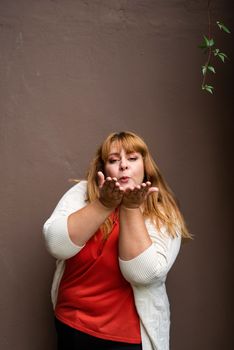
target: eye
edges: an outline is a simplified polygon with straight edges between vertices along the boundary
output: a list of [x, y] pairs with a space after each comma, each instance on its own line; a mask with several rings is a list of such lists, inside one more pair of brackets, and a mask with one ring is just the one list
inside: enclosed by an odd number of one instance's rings
[[107, 161], [111, 164], [113, 164], [119, 160], [116, 158], [112, 158]]
[[129, 159], [131, 161], [135, 161], [139, 158], [136, 156], [130, 156]]

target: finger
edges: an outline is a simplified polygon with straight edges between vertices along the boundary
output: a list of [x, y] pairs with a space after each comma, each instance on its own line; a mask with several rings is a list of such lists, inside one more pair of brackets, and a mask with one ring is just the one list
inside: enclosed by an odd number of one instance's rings
[[151, 184], [149, 181], [146, 183], [142, 183], [142, 197], [148, 196], [149, 194], [153, 192], [157, 192], [158, 190], [158, 188], [156, 187], [151, 187], [150, 188]]
[[158, 192], [160, 190], [156, 187], [150, 187], [147, 194], [148, 195], [154, 192]]
[[117, 182], [115, 182], [115, 186], [113, 190], [115, 192], [120, 192], [120, 189], [123, 189], [119, 186], [121, 185]]
[[117, 181], [117, 179], [115, 178], [107, 177], [105, 182], [103, 186], [106, 192], [107, 191], [112, 192], [115, 188]]
[[141, 186], [142, 193], [146, 193], [148, 191], [148, 187], [146, 183], [142, 183]]
[[137, 185], [132, 191], [133, 194], [138, 194], [141, 190], [141, 186], [139, 185]]
[[103, 185], [105, 181], [105, 179], [104, 174], [100, 171], [99, 170], [97, 174], [98, 178], [98, 186], [101, 188]]
[[[109, 183], [109, 187], [111, 191], [115, 191], [117, 182], [117, 178], [111, 178], [111, 179]], [[118, 188], [118, 185], [117, 186]]]

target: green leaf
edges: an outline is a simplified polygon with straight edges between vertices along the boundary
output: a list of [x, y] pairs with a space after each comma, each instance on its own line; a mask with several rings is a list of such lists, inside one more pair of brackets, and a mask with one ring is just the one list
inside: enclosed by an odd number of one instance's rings
[[204, 35], [203, 36], [205, 45], [207, 46], [205, 47], [209, 47], [209, 39]]
[[204, 40], [204, 44], [203, 42], [204, 47], [208, 48], [214, 46], [214, 41], [211, 37], [211, 39], [209, 39], [204, 35], [203, 34]]
[[214, 73], [215, 73], [215, 70], [213, 66], [209, 66], [207, 67], [208, 69], [209, 70]]
[[210, 47], [214, 46], [215, 43], [213, 39], [210, 39], [209, 44]]
[[228, 57], [225, 53], [218, 53], [218, 55], [217, 56], [221, 59], [223, 63], [225, 62], [225, 58], [229, 58]]
[[213, 91], [214, 87], [210, 85], [206, 85], [208, 84], [202, 86], [202, 90], [208, 91], [209, 93], [213, 94]]
[[[205, 36], [203, 41], [198, 47], [202, 49], [207, 49], [208, 45], [207, 47], [207, 41], [206, 43]], [[208, 40], [208, 39], [207, 38], [207, 40]]]
[[218, 21], [216, 22], [220, 29], [221, 30], [222, 30], [229, 34], [231, 33], [229, 29], [222, 23]]
[[217, 56], [220, 50], [217, 48], [213, 50], [214, 56]]
[[202, 74], [205, 75], [207, 71], [207, 67], [208, 66], [204, 65], [202, 67]]

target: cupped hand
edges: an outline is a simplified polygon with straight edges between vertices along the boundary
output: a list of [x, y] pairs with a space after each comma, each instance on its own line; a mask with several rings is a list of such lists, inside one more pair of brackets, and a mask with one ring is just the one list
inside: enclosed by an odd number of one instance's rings
[[153, 187], [151, 186], [151, 182], [147, 181], [146, 183], [143, 183], [134, 187], [128, 188], [125, 191], [123, 196], [121, 205], [125, 207], [126, 208], [138, 208], [143, 204], [147, 197], [149, 195], [154, 192], [158, 192], [158, 188], [157, 187]]
[[105, 179], [104, 175], [100, 170], [97, 175], [98, 175], [98, 183], [100, 191], [99, 201], [106, 207], [112, 209], [110, 208], [115, 208], [119, 206], [122, 200], [124, 191], [123, 189], [117, 181], [117, 178], [114, 178], [108, 177]]

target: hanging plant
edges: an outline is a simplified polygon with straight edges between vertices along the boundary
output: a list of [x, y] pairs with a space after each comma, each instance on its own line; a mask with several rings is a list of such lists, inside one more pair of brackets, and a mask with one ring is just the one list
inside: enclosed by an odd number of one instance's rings
[[[201, 48], [206, 55], [207, 57], [205, 64], [201, 66], [203, 78], [201, 87], [203, 91], [206, 91], [212, 94], [213, 94], [214, 87], [207, 82], [208, 78], [208, 74], [213, 73], [211, 74], [216, 74], [215, 68], [213, 62], [213, 58], [217, 58], [220, 59], [224, 64], [225, 60], [229, 57], [226, 54], [216, 47], [214, 38], [211, 36], [213, 36], [211, 30], [211, 12], [210, 5], [211, 1], [209, 0], [208, 1], [207, 5], [208, 23], [208, 33], [207, 35], [203, 35], [203, 41], [199, 48]], [[230, 30], [221, 22], [216, 20], [216, 24], [219, 29], [224, 32], [228, 34], [230, 34]]]

